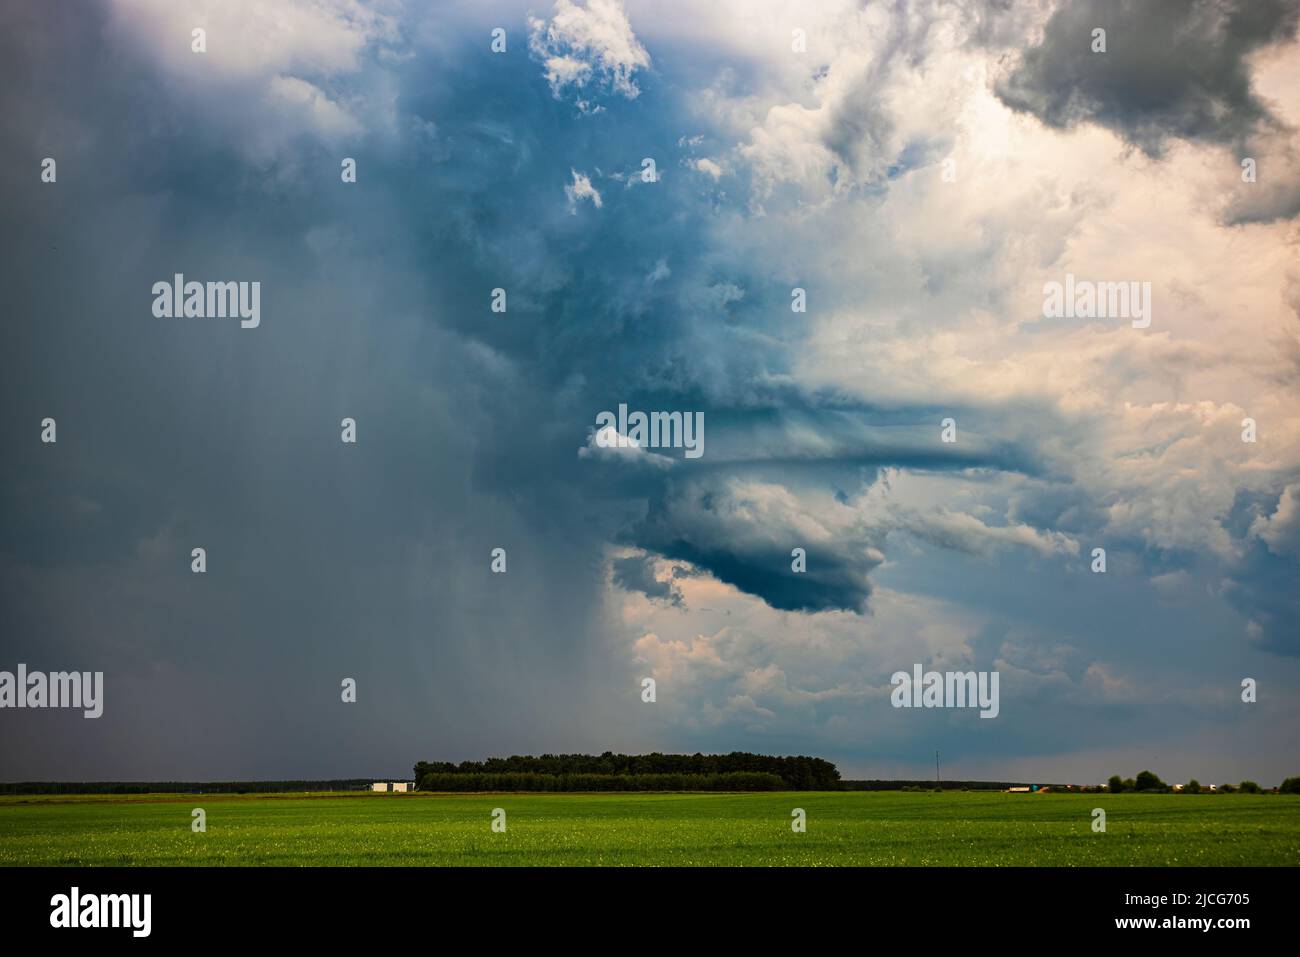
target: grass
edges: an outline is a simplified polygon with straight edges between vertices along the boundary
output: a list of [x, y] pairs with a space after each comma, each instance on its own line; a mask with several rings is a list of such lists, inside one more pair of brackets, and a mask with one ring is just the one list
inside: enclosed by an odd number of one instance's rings
[[[393, 794], [0, 796], [0, 865], [911, 865], [1066, 866], [1131, 865], [1300, 865], [1300, 797], [1277, 795], [1017, 795], [998, 793], [805, 792], [748, 794]], [[507, 811], [507, 831], [491, 832], [491, 811], [499, 806]], [[191, 833], [191, 810], [206, 809], [207, 833]], [[807, 832], [791, 832], [791, 810], [806, 809]], [[1106, 834], [1091, 831], [1095, 806], [1106, 811]]]

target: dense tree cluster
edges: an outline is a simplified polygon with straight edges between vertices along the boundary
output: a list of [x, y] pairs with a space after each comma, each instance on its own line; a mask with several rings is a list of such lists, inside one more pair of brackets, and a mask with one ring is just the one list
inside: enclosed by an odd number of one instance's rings
[[455, 773], [430, 772], [418, 779], [421, 791], [465, 791], [480, 792], [503, 791], [554, 791], [577, 792], [610, 791], [772, 791], [788, 789], [786, 783], [776, 775], [759, 772], [734, 772], [710, 775], [704, 774], [606, 774]]
[[1136, 792], [1161, 792], [1171, 790], [1170, 786], [1164, 783], [1155, 773], [1148, 770], [1142, 770], [1136, 778], [1121, 779], [1119, 775], [1112, 775], [1108, 781], [1108, 788], [1111, 793]]
[[[418, 762], [413, 771], [420, 790], [826, 790], [839, 788], [840, 776], [836, 766], [822, 759], [803, 756], [775, 757], [735, 751], [726, 755], [672, 754], [623, 755], [606, 752], [600, 755], [570, 754], [492, 758], [479, 762]], [[489, 786], [471, 787], [455, 780], [466, 777], [477, 777]], [[529, 785], [508, 786], [507, 782], [522, 781], [521, 775], [528, 777]]]

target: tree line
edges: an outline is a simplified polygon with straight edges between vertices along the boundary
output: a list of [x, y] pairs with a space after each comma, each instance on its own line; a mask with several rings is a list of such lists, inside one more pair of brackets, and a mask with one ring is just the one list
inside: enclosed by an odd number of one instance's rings
[[[644, 755], [604, 753], [600, 755], [570, 754], [489, 758], [483, 761], [447, 762], [418, 762], [413, 770], [419, 790], [838, 790], [841, 776], [835, 765], [822, 759], [804, 756], [769, 756], [737, 751], [722, 755], [652, 753]], [[478, 786], [470, 786], [469, 779], [476, 781]]]
[[783, 779], [773, 774], [758, 772], [732, 772], [717, 774], [564, 774], [558, 775], [522, 773], [445, 773], [431, 772], [418, 779], [420, 790], [434, 792], [481, 792], [510, 791], [533, 792], [728, 791], [776, 791], [789, 789]]
[[[1117, 774], [1110, 777], [1108, 781], [1108, 788], [1111, 793], [1137, 792], [1158, 793], [1166, 793], [1174, 791], [1174, 786], [1165, 783], [1151, 770], [1143, 770], [1134, 778], [1123, 779]], [[1266, 790], [1252, 780], [1244, 780], [1235, 785], [1230, 783], [1221, 784], [1215, 789], [1202, 785], [1195, 779], [1191, 779], [1179, 789], [1180, 793], [1196, 794], [1216, 790], [1220, 793], [1262, 793]], [[1288, 794], [1300, 794], [1300, 777], [1289, 777], [1275, 790], [1279, 793]]]

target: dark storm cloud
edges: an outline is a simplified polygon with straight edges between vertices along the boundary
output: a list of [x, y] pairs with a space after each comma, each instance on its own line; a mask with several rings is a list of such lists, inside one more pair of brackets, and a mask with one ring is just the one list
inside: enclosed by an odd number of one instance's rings
[[[996, 92], [1008, 106], [1033, 114], [1049, 126], [1062, 129], [1086, 122], [1106, 127], [1149, 154], [1159, 155], [1169, 137], [1238, 145], [1261, 131], [1277, 129], [1279, 122], [1252, 87], [1249, 56], [1263, 47], [1292, 40], [1300, 17], [1298, 0], [1194, 0], [1086, 0], [1061, 4], [1047, 21], [1042, 42], [1023, 51], [1011, 72], [996, 83]], [[1106, 30], [1106, 53], [1093, 53], [1091, 49], [1093, 28]]]
[[878, 555], [873, 556], [865, 538], [840, 538], [820, 542], [812, 549], [807, 572], [797, 573], [792, 569], [792, 547], [803, 547], [806, 538], [797, 527], [771, 519], [752, 527], [735, 516], [747, 504], [742, 491], [693, 487], [663, 510], [657, 510], [636, 531], [634, 540], [666, 557], [686, 561], [745, 592], [758, 596], [774, 608], [788, 611], [865, 610], [872, 589], [867, 574], [882, 561]]

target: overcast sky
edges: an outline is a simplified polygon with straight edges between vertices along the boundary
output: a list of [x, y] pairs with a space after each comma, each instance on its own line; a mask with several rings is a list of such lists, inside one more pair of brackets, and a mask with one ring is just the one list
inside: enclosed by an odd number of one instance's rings
[[[641, 0], [403, 3], [394, 0], [92, 0], [5, 5], [0, 15], [0, 248], [6, 305], [0, 341], [0, 669], [104, 671], [104, 716], [49, 710], [0, 711], [2, 779], [228, 779], [408, 775], [413, 762], [561, 751], [756, 751], [823, 755], [850, 777], [929, 776], [939, 749], [945, 777], [1095, 782], [1150, 767], [1168, 780], [1276, 782], [1300, 771], [1300, 419], [1300, 2], [924, 2], [904, 3]], [[890, 707], [890, 675], [923, 667], [1000, 673], [1000, 715]], [[153, 316], [153, 283], [194, 279], [261, 282], [261, 323]], [[619, 407], [704, 413], [704, 451], [600, 448], [595, 416]], [[1151, 321], [1044, 317], [1044, 285], [1066, 279], [1151, 283]], [[191, 573], [192, 548], [207, 549], [207, 573]], [[343, 417], [357, 420], [357, 443], [339, 440]], [[1258, 680], [1258, 701], [1241, 701], [1242, 679]], [[57, 420], [57, 443], [41, 442], [43, 418]], [[357, 680], [357, 702], [341, 701], [342, 679]]]

